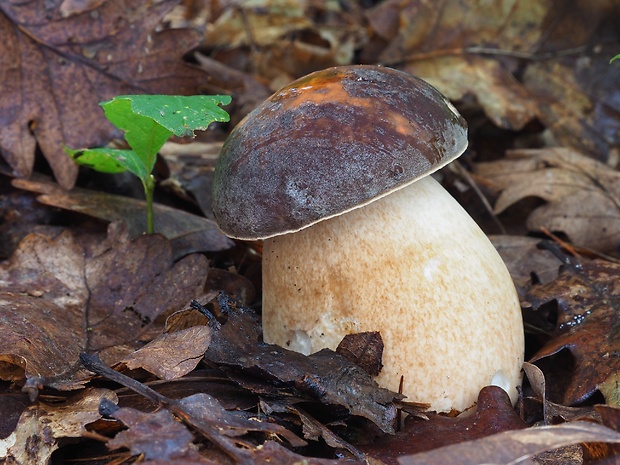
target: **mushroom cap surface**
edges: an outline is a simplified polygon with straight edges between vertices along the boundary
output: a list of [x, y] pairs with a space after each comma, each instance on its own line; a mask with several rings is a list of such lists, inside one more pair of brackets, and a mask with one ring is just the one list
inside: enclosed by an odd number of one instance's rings
[[241, 121], [226, 140], [217, 164], [213, 181], [213, 210], [221, 230], [229, 236], [240, 239], [262, 239], [301, 230], [318, 222], [368, 204], [435, 171], [459, 156], [467, 147], [467, 129], [465, 121], [448, 101], [431, 85], [404, 72], [377, 66], [342, 66], [315, 72], [297, 80], [275, 93]]

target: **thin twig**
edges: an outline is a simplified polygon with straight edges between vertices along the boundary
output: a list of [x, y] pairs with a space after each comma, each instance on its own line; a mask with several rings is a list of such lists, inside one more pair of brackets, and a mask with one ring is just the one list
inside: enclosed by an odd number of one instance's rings
[[187, 411], [182, 404], [174, 400], [168, 398], [162, 395], [140, 382], [130, 377], [116, 371], [106, 366], [96, 354], [91, 354], [81, 353], [80, 359], [85, 368], [97, 374], [122, 385], [130, 389], [157, 404], [167, 407], [172, 413], [199, 432], [236, 462], [243, 463], [250, 458], [249, 454], [242, 449], [239, 449], [233, 441], [226, 436], [219, 433], [214, 427], [200, 419], [197, 418]]

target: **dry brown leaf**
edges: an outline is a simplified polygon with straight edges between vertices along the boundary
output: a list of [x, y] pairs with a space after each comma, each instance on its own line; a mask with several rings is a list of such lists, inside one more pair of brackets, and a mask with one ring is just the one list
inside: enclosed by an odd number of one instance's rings
[[[123, 221], [127, 226], [131, 237], [138, 237], [146, 231], [146, 201], [79, 188], [68, 191], [51, 182], [30, 180], [14, 179], [11, 184], [18, 188], [41, 194], [36, 199], [43, 204], [85, 214], [108, 222]], [[171, 241], [175, 258], [198, 252], [215, 252], [231, 248], [235, 244], [219, 230], [215, 221], [174, 208], [156, 203], [153, 206], [156, 232], [164, 235]]]
[[255, 72], [265, 80], [271, 83], [271, 89], [275, 90], [291, 81], [295, 77], [299, 77], [312, 71], [332, 66], [349, 64], [353, 62], [355, 51], [365, 39], [365, 31], [360, 17], [356, 17], [357, 5], [352, 1], [324, 3], [307, 0], [248, 0], [237, 2], [230, 6], [212, 23], [207, 25], [206, 44], [216, 50], [212, 57], [221, 59], [225, 63], [233, 56], [238, 56], [230, 51], [250, 47], [251, 53], [249, 59]]
[[575, 420], [591, 420], [601, 424], [601, 419], [600, 415], [596, 413], [593, 407], [571, 407], [549, 401], [546, 394], [546, 380], [543, 371], [535, 365], [527, 362], [523, 364], [524, 372], [531, 386], [537, 400], [542, 407], [543, 424], [548, 425], [560, 423], [560, 421], [567, 422]]
[[[609, 59], [616, 54], [619, 47], [618, 43], [610, 46], [596, 47], [594, 51], [578, 58], [559, 61], [543, 61], [530, 64], [523, 75], [524, 84], [531, 93], [531, 98], [538, 103], [539, 115], [542, 123], [552, 132], [556, 145], [572, 147], [599, 160], [617, 159], [617, 154], [612, 156], [611, 150], [619, 151], [620, 143], [620, 120], [617, 115], [620, 110], [620, 63], [609, 64]], [[617, 2], [615, 17], [620, 18], [620, 6]]]
[[434, 58], [430, 60], [418, 60], [401, 68], [406, 71], [422, 78], [436, 87], [449, 98], [453, 100], [460, 100], [469, 95], [476, 95], [477, 102], [495, 125], [502, 128], [514, 130], [519, 130], [538, 115], [538, 107], [528, 92], [497, 59], [470, 55], [456, 57], [452, 56]]
[[361, 52], [366, 60], [396, 66], [428, 81], [454, 101], [473, 96], [496, 126], [517, 131], [534, 118], [538, 118], [562, 144], [571, 146], [594, 155], [599, 159], [606, 159], [609, 151], [620, 146], [619, 97], [620, 62], [610, 67], [609, 60], [620, 48], [617, 26], [620, 15], [620, 4], [613, 0], [594, 3], [579, 0], [564, 2], [503, 0], [490, 3], [479, 0], [464, 2], [450, 0], [440, 2], [388, 0], [367, 11], [366, 15], [372, 32], [367, 50]]
[[527, 426], [515, 411], [506, 392], [497, 386], [487, 386], [480, 391], [475, 411], [461, 417], [453, 418], [435, 414], [428, 414], [428, 419], [423, 419], [407, 416], [403, 427], [395, 435], [382, 438], [369, 445], [360, 447], [364, 453], [388, 465], [398, 463], [396, 458], [434, 449], [451, 444], [477, 439], [503, 431], [522, 429]]
[[517, 463], [521, 465], [535, 465], [534, 456], [543, 452], [571, 445], [582, 443], [601, 443], [620, 444], [620, 433], [599, 424], [578, 421], [559, 425], [529, 428], [521, 430], [504, 432], [481, 439], [444, 447], [399, 459], [400, 465], [441, 465], [450, 464], [471, 465], [509, 465]]
[[554, 378], [554, 373], [548, 372], [556, 369], [560, 370], [562, 378], [567, 377], [557, 362], [551, 364], [546, 373], [547, 382], [567, 386], [559, 399], [568, 406], [582, 402], [592, 395], [598, 388], [599, 383], [603, 383], [614, 373], [620, 371], [620, 360], [616, 355], [620, 350], [620, 322], [618, 318], [620, 314], [620, 265], [613, 263], [596, 260], [586, 264], [566, 268], [556, 280], [548, 284], [533, 287], [528, 294], [528, 300], [532, 303], [533, 309], [537, 309], [550, 302], [557, 302], [558, 307], [557, 324], [552, 339], [533, 356], [530, 362], [541, 361], [567, 348], [575, 360], [567, 380]]
[[72, 438], [81, 437], [86, 431], [85, 426], [100, 418], [99, 407], [102, 398], [114, 403], [118, 401], [116, 394], [109, 390], [97, 388], [87, 388], [60, 405], [47, 405], [40, 402], [25, 409], [20, 418], [16, 428], [11, 435], [4, 439], [0, 439], [0, 459], [4, 459], [7, 463], [41, 465], [45, 465], [49, 463], [52, 453], [59, 447], [58, 440], [62, 438]]
[[539, 283], [544, 284], [553, 280], [557, 277], [561, 263], [550, 251], [538, 249], [541, 239], [523, 236], [501, 235], [488, 236], [492, 243], [499, 253], [506, 265], [509, 271], [521, 298], [523, 298], [525, 294], [534, 283]]
[[301, 30], [312, 27], [313, 23], [304, 12], [308, 2], [304, 0], [259, 0], [250, 2], [246, 1], [236, 2], [226, 8], [216, 21], [207, 25], [206, 42], [215, 47], [236, 48], [242, 46], [254, 45], [259, 47], [270, 46], [281, 37], [297, 30]]
[[129, 355], [121, 362], [130, 369], [142, 368], [163, 380], [173, 380], [185, 375], [194, 369], [201, 360], [211, 340], [211, 329], [207, 326], [195, 326], [175, 332], [160, 335], [143, 347]]
[[620, 249], [620, 173], [603, 164], [572, 150], [564, 148], [550, 148], [509, 151], [505, 160], [476, 164], [476, 173], [502, 192], [495, 203], [495, 212], [500, 213], [512, 205], [527, 197], [537, 197], [549, 202], [531, 213], [527, 221], [527, 226], [532, 232], [544, 227], [549, 230], [563, 232], [577, 245], [594, 249], [603, 252], [612, 252]]
[[78, 9], [70, 7], [68, 11], [57, 1], [36, 0], [27, 4], [16, 2], [3, 2], [0, 6], [0, 42], [3, 48], [0, 54], [0, 82], [4, 83], [0, 98], [0, 151], [17, 177], [28, 177], [32, 171], [37, 143], [49, 163], [59, 183], [65, 187], [72, 187], [77, 174], [77, 167], [63, 151], [63, 144], [73, 147], [101, 146], [121, 134], [107, 122], [98, 103], [120, 94], [153, 93], [185, 94], [196, 93], [205, 80], [205, 73], [182, 64], [181, 56], [201, 39], [190, 30], [166, 30], [154, 32], [161, 18], [176, 2], [172, 0], [159, 0], [148, 4], [140, 0], [109, 0]]
[[381, 62], [397, 64], [401, 68], [430, 82], [451, 99], [458, 100], [469, 94], [474, 95], [488, 116], [497, 126], [518, 130], [538, 114], [535, 102], [530, 100], [528, 92], [512, 75], [514, 62], [506, 56], [499, 58], [501, 51], [494, 55], [492, 51], [502, 50], [509, 56], [511, 51], [526, 52], [534, 50], [544, 33], [543, 26], [549, 2], [515, 2], [511, 0], [504, 0], [490, 4], [480, 1], [464, 2], [427, 2], [419, 1], [401, 2], [393, 0], [381, 4], [366, 14], [372, 25], [388, 30], [384, 25], [396, 22], [392, 38], [377, 59]]
[[211, 204], [211, 192], [212, 178], [216, 162], [222, 147], [223, 142], [211, 143], [204, 143], [194, 142], [190, 144], [179, 144], [167, 141], [159, 152], [164, 158], [170, 172], [170, 177], [161, 184], [170, 188], [185, 198], [192, 198], [207, 218], [214, 219]]
[[0, 378], [22, 381], [23, 377], [60, 389], [78, 388], [85, 378], [84, 373], [77, 374], [79, 352], [102, 350], [110, 363], [117, 362], [129, 349], [118, 350], [121, 345], [135, 343], [160, 313], [180, 309], [194, 296], [200, 295], [205, 282], [207, 265], [205, 257], [194, 255], [172, 264], [170, 243], [160, 235], [142, 236], [133, 241], [117, 223], [109, 227], [108, 238], [102, 242], [81, 244], [72, 234], [64, 233], [54, 240], [40, 235], [29, 235], [21, 243], [10, 260], [0, 264], [0, 333], [6, 335], [0, 342]]

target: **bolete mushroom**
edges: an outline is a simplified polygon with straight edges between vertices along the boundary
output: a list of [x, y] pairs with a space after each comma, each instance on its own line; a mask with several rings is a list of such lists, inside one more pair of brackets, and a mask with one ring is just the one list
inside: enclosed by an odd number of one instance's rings
[[315, 72], [279, 90], [241, 121], [226, 140], [216, 167], [213, 182], [213, 210], [221, 231], [237, 239], [263, 239], [263, 328], [265, 341], [307, 354], [326, 348], [335, 349], [346, 334], [378, 330], [384, 342], [383, 368], [376, 381], [396, 391], [403, 376], [403, 392], [411, 401], [428, 402], [435, 411], [464, 410], [475, 403], [480, 388], [492, 383], [501, 385], [515, 401], [521, 378], [524, 342], [520, 305], [511, 277], [494, 247], [474, 221], [430, 174], [461, 155], [467, 146], [466, 123], [453, 106], [432, 86], [404, 72], [377, 66], [345, 66]]

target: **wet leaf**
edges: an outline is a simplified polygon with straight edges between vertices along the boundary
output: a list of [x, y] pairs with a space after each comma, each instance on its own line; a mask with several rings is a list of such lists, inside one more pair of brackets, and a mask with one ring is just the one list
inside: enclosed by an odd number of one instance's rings
[[506, 265], [509, 271], [521, 298], [523, 298], [531, 286], [535, 283], [545, 284], [556, 278], [559, 272], [560, 262], [550, 251], [539, 249], [540, 239], [523, 236], [503, 235], [489, 236], [489, 238], [499, 253]]
[[123, 447], [128, 448], [133, 455], [144, 455], [145, 459], [174, 460], [180, 458], [186, 459], [191, 458], [200, 459], [196, 449], [192, 447], [193, 435], [183, 424], [175, 420], [173, 416], [169, 411], [162, 409], [152, 413], [145, 413], [129, 408], [121, 408], [115, 411], [113, 416], [124, 423], [128, 429], [119, 433], [106, 444], [112, 450]]
[[457, 463], [461, 465], [508, 465], [517, 463], [521, 465], [533, 465], [537, 463], [532, 457], [543, 452], [574, 444], [585, 443], [602, 443], [620, 444], [620, 433], [599, 424], [578, 421], [559, 425], [529, 428], [521, 430], [504, 432], [481, 439], [444, 447], [399, 459], [400, 465], [442, 465], [450, 463]]
[[188, 30], [155, 30], [164, 14], [175, 4], [175, 0], [161, 0], [148, 5], [139, 0], [110, 0], [93, 4], [82, 9], [70, 8], [71, 15], [56, 1], [37, 0], [26, 5], [19, 2], [4, 2], [0, 8], [0, 40], [4, 47], [0, 59], [0, 80], [4, 85], [0, 100], [0, 151], [17, 176], [28, 177], [33, 169], [35, 149], [37, 143], [62, 186], [71, 188], [77, 175], [77, 168], [63, 151], [63, 145], [74, 147], [102, 146], [120, 134], [105, 119], [97, 103], [119, 94], [197, 94], [206, 74], [182, 63], [180, 56], [201, 40], [197, 34]]
[[[225, 95], [195, 95], [191, 96], [161, 95], [129, 95], [127, 96], [116, 96], [111, 100], [101, 103], [108, 119], [118, 127], [126, 131], [125, 137], [131, 147], [138, 152], [146, 152], [146, 149], [138, 150], [139, 146], [151, 145], [151, 140], [147, 145], [143, 139], [144, 135], [140, 130], [145, 127], [141, 124], [136, 126], [136, 118], [147, 118], [179, 137], [195, 137], [195, 130], [206, 130], [212, 122], [227, 122], [230, 118], [227, 112], [220, 107], [220, 105], [229, 105], [232, 97]], [[162, 147], [163, 143], [157, 147], [157, 151]], [[169, 138], [165, 137], [164, 141]]]
[[253, 413], [249, 413], [229, 411], [225, 410], [221, 404], [214, 397], [204, 394], [196, 394], [179, 401], [183, 408], [195, 416], [214, 425], [223, 434], [232, 437], [242, 436], [250, 431], [268, 433], [280, 435], [283, 438], [293, 447], [301, 447], [308, 444], [303, 440], [280, 425], [267, 421], [263, 421]]
[[212, 342], [205, 355], [206, 359], [218, 365], [232, 367], [271, 379], [276, 379], [327, 405], [339, 405], [345, 407], [351, 414], [364, 417], [372, 421], [385, 432], [393, 432], [396, 410], [393, 401], [398, 400], [401, 396], [378, 386], [374, 380], [360, 368], [334, 352], [326, 349], [308, 356], [287, 350], [277, 346], [260, 342], [260, 327], [256, 314], [247, 308], [230, 305], [226, 309], [227, 322], [218, 331], [214, 332]]
[[501, 388], [494, 386], [487, 386], [480, 391], [475, 412], [460, 418], [452, 418], [435, 414], [429, 414], [429, 420], [424, 420], [410, 416], [406, 420], [403, 430], [398, 432], [392, 437], [383, 438], [370, 445], [359, 447], [368, 455], [386, 464], [396, 464], [398, 458], [408, 455], [466, 441], [477, 439], [503, 431], [526, 428], [526, 424], [522, 421], [514, 410], [508, 396]]
[[47, 385], [60, 389], [74, 389], [85, 380], [85, 373], [76, 372], [79, 353], [85, 350], [102, 351], [112, 363], [132, 349], [120, 348], [124, 344], [135, 344], [161, 313], [181, 308], [193, 296], [201, 295], [205, 280], [207, 264], [205, 258], [197, 255], [189, 256], [175, 264], [171, 261], [171, 246], [163, 236], [142, 236], [133, 241], [118, 224], [112, 224], [106, 240], [83, 244], [67, 231], [54, 239], [39, 235], [29, 235], [22, 241], [10, 260], [0, 265], [0, 331], [7, 336], [0, 340], [1, 378], [21, 381], [24, 376], [37, 384]]
[[[534, 309], [555, 301], [558, 308], [557, 323], [552, 339], [531, 358], [530, 362], [541, 361], [565, 349], [569, 350], [575, 360], [561, 400], [566, 406], [582, 402], [592, 395], [609, 377], [620, 370], [620, 338], [619, 334], [620, 322], [620, 265], [597, 260], [583, 265], [567, 267], [555, 281], [531, 288], [528, 298]], [[551, 374], [545, 374], [549, 382]]]
[[366, 332], [346, 335], [336, 349], [336, 352], [361, 368], [367, 373], [372, 376], [377, 376], [380, 372], [382, 368], [383, 341], [379, 332]]

